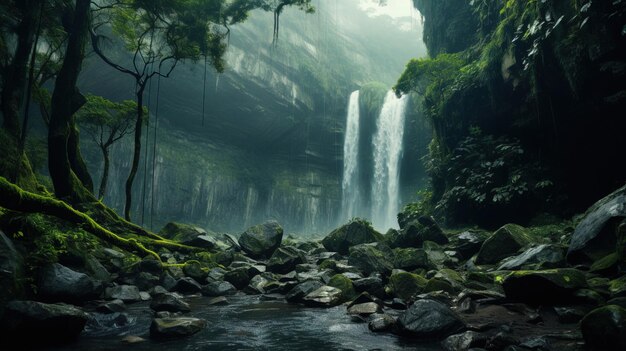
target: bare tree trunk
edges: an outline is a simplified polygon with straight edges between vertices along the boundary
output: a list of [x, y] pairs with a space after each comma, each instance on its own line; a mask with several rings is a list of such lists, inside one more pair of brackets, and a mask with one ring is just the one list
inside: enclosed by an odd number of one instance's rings
[[101, 199], [104, 197], [106, 190], [108, 179], [110, 163], [108, 146], [104, 145], [102, 146], [101, 147], [101, 151], [103, 155], [104, 163], [104, 165], [102, 177], [100, 185], [98, 194], [98, 198]]
[[137, 117], [135, 125], [134, 146], [133, 159], [130, 172], [126, 182], [125, 192], [126, 198], [124, 213], [125, 218], [127, 221], [131, 221], [132, 192], [133, 183], [137, 173], [141, 155], [141, 142], [144, 112], [143, 105], [143, 95], [146, 84], [146, 82], [141, 83], [137, 82], [138, 88], [136, 96], [137, 102]]

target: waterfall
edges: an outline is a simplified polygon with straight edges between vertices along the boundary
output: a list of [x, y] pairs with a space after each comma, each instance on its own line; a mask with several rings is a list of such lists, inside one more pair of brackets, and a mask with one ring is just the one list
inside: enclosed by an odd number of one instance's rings
[[372, 193], [371, 197], [372, 209], [372, 222], [376, 228], [381, 229], [396, 227], [396, 217], [399, 205], [399, 170], [402, 153], [405, 112], [407, 101], [406, 95], [398, 99], [391, 90], [386, 96], [376, 126], [376, 131], [373, 138], [373, 152], [374, 172], [372, 182]]
[[359, 105], [359, 91], [354, 91], [350, 96], [348, 107], [345, 137], [344, 144], [344, 161], [342, 187], [342, 199], [343, 219], [349, 219], [355, 216], [357, 212], [357, 207], [361, 203], [358, 161], [359, 131], [360, 118]]

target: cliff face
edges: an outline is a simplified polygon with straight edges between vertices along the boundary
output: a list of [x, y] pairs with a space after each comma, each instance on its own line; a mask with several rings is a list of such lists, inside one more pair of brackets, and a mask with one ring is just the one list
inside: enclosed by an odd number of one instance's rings
[[399, 91], [418, 91], [423, 93], [423, 106], [438, 136], [432, 146], [429, 163], [434, 186], [434, 199], [450, 221], [496, 225], [509, 221], [526, 222], [540, 212], [567, 215], [585, 208], [592, 202], [622, 185], [626, 180], [625, 163], [617, 161], [624, 157], [626, 121], [622, 116], [626, 108], [626, 37], [623, 26], [626, 16], [626, 2], [502, 1], [449, 1], [415, 0], [415, 5], [425, 18], [424, 39], [432, 59], [412, 61], [396, 86]]

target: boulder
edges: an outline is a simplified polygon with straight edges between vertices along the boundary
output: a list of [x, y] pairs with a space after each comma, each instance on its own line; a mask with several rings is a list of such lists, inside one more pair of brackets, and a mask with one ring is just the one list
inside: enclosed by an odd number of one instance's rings
[[405, 272], [401, 272], [390, 275], [392, 276], [389, 279], [389, 286], [394, 296], [398, 297], [404, 300], [408, 300], [412, 299], [415, 295], [419, 294], [423, 291], [426, 286], [428, 282], [425, 278], [416, 274]]
[[329, 286], [337, 288], [342, 291], [341, 298], [341, 302], [349, 301], [351, 299], [356, 296], [356, 292], [353, 285], [352, 281], [348, 278], [342, 274], [338, 274], [333, 276], [327, 284]]
[[466, 328], [464, 322], [449, 308], [443, 303], [433, 300], [426, 299], [417, 301], [406, 310], [398, 319], [399, 334], [421, 339], [442, 339], [451, 335], [463, 332]]
[[192, 260], [185, 263], [183, 267], [183, 273], [188, 277], [192, 278], [198, 282], [204, 282], [208, 276], [208, 269], [202, 265], [199, 261]]
[[388, 331], [393, 330], [396, 324], [396, 318], [390, 315], [386, 314], [371, 314], [368, 319], [368, 328], [373, 332], [384, 332]]
[[169, 290], [177, 292], [184, 294], [190, 294], [201, 293], [202, 287], [197, 281], [192, 278], [188, 277], [184, 277], [177, 280], [176, 283], [172, 289]]
[[618, 257], [619, 267], [622, 273], [626, 272], [626, 220], [624, 220], [618, 228], [617, 233], [617, 238], [616, 253]]
[[152, 309], [155, 311], [180, 312], [190, 312], [191, 310], [189, 305], [181, 299], [175, 295], [170, 293], [166, 293], [164, 294], [159, 294], [153, 297], [150, 307]]
[[516, 270], [524, 268], [535, 268], [530, 266], [540, 266], [536, 268], [557, 268], [565, 263], [565, 258], [566, 248], [557, 245], [543, 244], [528, 249], [519, 255], [506, 259], [497, 270]]
[[306, 295], [303, 299], [303, 303], [308, 306], [317, 307], [332, 307], [340, 304], [342, 300], [343, 292], [339, 289], [334, 287], [328, 286], [323, 286]]
[[416, 221], [410, 222], [399, 231], [389, 231], [385, 237], [385, 240], [391, 248], [407, 248], [412, 247], [417, 248], [421, 247], [425, 241], [431, 241], [440, 244], [446, 244], [450, 241], [437, 224], [432, 217], [426, 217], [422, 216]]
[[446, 351], [457, 351], [468, 350], [473, 348], [484, 347], [488, 338], [484, 335], [473, 331], [466, 331], [466, 332], [449, 336], [441, 343], [442, 348]]
[[460, 254], [462, 258], [467, 259], [471, 258], [475, 254], [479, 251], [481, 246], [488, 237], [489, 236], [482, 232], [466, 231], [459, 234], [455, 239], [456, 243], [454, 249]]
[[159, 232], [159, 235], [171, 240], [176, 241], [184, 245], [193, 246], [210, 249], [217, 247], [216, 240], [211, 236], [203, 229], [192, 225], [170, 222]]
[[269, 221], [262, 224], [251, 227], [241, 234], [238, 242], [244, 252], [253, 258], [269, 258], [280, 245], [282, 241], [283, 229], [276, 221]]
[[305, 296], [314, 291], [322, 287], [324, 285], [320, 281], [316, 280], [307, 280], [297, 285], [293, 288], [286, 294], [285, 299], [289, 302], [302, 302]]
[[0, 230], [0, 285], [3, 289], [0, 289], [0, 307], [9, 300], [19, 295], [22, 291], [24, 267], [24, 260], [21, 254], [16, 249], [11, 239], [10, 239]]
[[357, 304], [353, 305], [348, 308], [347, 313], [351, 315], [362, 316], [367, 316], [378, 313], [382, 313], [383, 311], [380, 305], [374, 302], [367, 302], [365, 303]]
[[6, 305], [0, 325], [6, 338], [19, 342], [19, 345], [34, 343], [56, 344], [70, 341], [76, 338], [82, 331], [88, 319], [88, 315], [80, 309], [73, 306], [60, 303], [54, 304], [47, 304], [39, 302], [29, 301], [11, 301]]
[[177, 338], [192, 335], [202, 330], [206, 325], [206, 321], [202, 319], [190, 317], [176, 317], [172, 318], [155, 318], [152, 322], [150, 328], [150, 335], [152, 338], [163, 339]]
[[103, 291], [103, 286], [101, 282], [91, 278], [83, 273], [77, 272], [57, 263], [46, 266], [42, 268], [39, 274], [38, 285], [38, 297], [44, 301], [51, 302], [56, 302], [81, 303], [98, 298]]
[[475, 260], [476, 264], [495, 264], [503, 259], [514, 255], [525, 246], [531, 243], [531, 239], [525, 228], [515, 224], [506, 224], [495, 232], [492, 236], [487, 239], [482, 245]]
[[373, 296], [381, 298], [385, 298], [386, 296], [382, 279], [378, 277], [374, 276], [370, 276], [365, 278], [359, 279], [353, 281], [353, 286], [357, 292], [367, 292]]
[[271, 272], [282, 274], [286, 274], [295, 269], [296, 265], [304, 263], [306, 260], [304, 253], [298, 249], [294, 247], [279, 247], [273, 254], [267, 264], [267, 269]]
[[584, 274], [580, 270], [565, 268], [567, 269], [556, 269], [537, 271], [517, 271], [510, 274], [503, 280], [503, 289], [508, 299], [530, 303], [545, 304], [562, 303], [573, 298], [573, 294], [576, 290], [587, 287], [587, 282]]
[[615, 251], [616, 243], [616, 229], [620, 222], [626, 218], [626, 185], [600, 200], [587, 210], [583, 218], [576, 227], [571, 239], [567, 254], [567, 258], [570, 263], [585, 263], [597, 260]]
[[96, 308], [96, 311], [100, 313], [111, 314], [111, 313], [122, 312], [126, 310], [126, 307], [123, 301], [119, 299], [118, 299], [110, 301], [99, 304]]
[[394, 256], [394, 267], [400, 269], [410, 271], [421, 268], [428, 270], [435, 268], [434, 264], [430, 261], [427, 254], [423, 249], [411, 248], [397, 248], [393, 250]]
[[348, 264], [354, 266], [366, 275], [369, 275], [373, 273], [380, 273], [387, 276], [393, 269], [393, 264], [391, 260], [393, 259], [393, 253], [389, 247], [381, 243], [372, 243], [370, 244], [363, 244], [352, 246], [349, 250], [350, 254], [348, 260]]
[[137, 302], [142, 300], [140, 294], [140, 292], [137, 286], [129, 285], [120, 285], [112, 287], [105, 289], [105, 298], [110, 299], [117, 299], [121, 300], [125, 302]]
[[240, 290], [246, 287], [249, 283], [251, 279], [248, 268], [246, 267], [240, 267], [229, 271], [224, 274], [224, 280], [232, 284], [236, 288]]
[[626, 309], [616, 305], [608, 305], [592, 311], [583, 318], [580, 323], [581, 330], [586, 344], [590, 349], [599, 350], [626, 350]]
[[350, 222], [336, 229], [326, 236], [322, 241], [323, 246], [329, 251], [333, 252], [337, 252], [343, 255], [347, 255], [351, 246], [381, 241], [383, 238], [381, 234], [374, 230], [370, 223], [360, 219], [355, 219]]
[[237, 290], [231, 283], [224, 281], [217, 281], [215, 282], [210, 282], [202, 287], [202, 294], [205, 296], [211, 296], [213, 297], [230, 295], [236, 294]]

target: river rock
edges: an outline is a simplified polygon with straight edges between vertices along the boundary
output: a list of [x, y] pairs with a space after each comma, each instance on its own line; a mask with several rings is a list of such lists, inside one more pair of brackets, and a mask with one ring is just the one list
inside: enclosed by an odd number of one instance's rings
[[351, 280], [342, 274], [338, 274], [333, 276], [327, 284], [329, 286], [334, 287], [341, 290], [342, 294], [341, 299], [341, 303], [349, 300], [356, 296], [356, 292], [354, 288]]
[[449, 336], [441, 343], [442, 348], [446, 351], [462, 351], [485, 346], [487, 339], [487, 337], [479, 333], [472, 331], [466, 331], [466, 332]]
[[175, 295], [170, 293], [165, 294], [159, 294], [153, 297], [153, 298], [149, 307], [155, 311], [182, 312], [190, 312], [191, 310], [190, 306], [185, 302], [179, 298]]
[[150, 336], [153, 338], [162, 339], [177, 338], [192, 335], [202, 330], [206, 325], [206, 321], [202, 319], [190, 317], [176, 317], [174, 318], [154, 318], [150, 327]]
[[525, 228], [515, 224], [506, 224], [495, 232], [492, 236], [487, 239], [482, 245], [475, 260], [476, 264], [495, 264], [507, 257], [514, 255], [523, 247], [531, 243], [531, 239]]
[[314, 291], [322, 287], [324, 285], [320, 281], [316, 280], [307, 280], [297, 285], [293, 288], [286, 294], [285, 299], [289, 302], [302, 302], [305, 296]]
[[567, 255], [568, 261], [572, 263], [581, 263], [595, 261], [615, 251], [617, 225], [626, 217], [626, 185], [600, 200], [587, 210], [583, 218], [575, 229], [571, 239]]
[[105, 299], [117, 299], [121, 300], [125, 302], [137, 302], [142, 300], [138, 287], [131, 285], [120, 285], [112, 287], [105, 289]]
[[381, 241], [383, 238], [381, 234], [374, 230], [370, 223], [360, 219], [355, 219], [350, 222], [336, 229], [326, 236], [322, 241], [323, 246], [329, 251], [337, 252], [343, 255], [347, 255], [349, 251], [350, 247], [361, 244], [376, 242]]
[[96, 311], [102, 313], [109, 313], [122, 312], [126, 310], [126, 307], [124, 303], [125, 302], [120, 299], [110, 301], [99, 304], [96, 308]]
[[48, 304], [32, 301], [11, 301], [6, 305], [0, 325], [6, 338], [13, 340], [21, 345], [33, 343], [44, 343], [47, 345], [67, 342], [76, 338], [82, 331], [88, 319], [88, 315], [80, 309], [76, 307], [60, 303], [52, 304]]
[[595, 350], [626, 350], [626, 309], [616, 305], [609, 305], [593, 310], [581, 320], [580, 324], [583, 337], [587, 346]]
[[369, 275], [373, 273], [380, 273], [387, 276], [393, 269], [393, 264], [391, 260], [393, 259], [393, 253], [389, 247], [382, 243], [371, 243], [369, 244], [362, 244], [354, 246], [349, 249], [350, 254], [348, 260], [348, 264], [352, 265], [359, 269], [365, 275]]
[[482, 232], [469, 231], [465, 231], [458, 235], [455, 239], [456, 243], [453, 249], [460, 254], [462, 258], [467, 259], [471, 258], [475, 254], [479, 251], [481, 246], [488, 237], [489, 236]]
[[454, 334], [461, 332], [466, 329], [464, 322], [449, 308], [442, 303], [434, 300], [425, 299], [417, 301], [406, 310], [398, 319], [399, 334], [422, 339], [441, 339]]
[[393, 250], [394, 256], [394, 267], [400, 269], [410, 271], [421, 268], [428, 270], [435, 268], [434, 264], [430, 261], [427, 254], [423, 249], [411, 248], [397, 248]]
[[205, 296], [214, 296], [212, 297], [220, 296], [224, 296], [236, 294], [237, 290], [231, 283], [224, 281], [217, 281], [215, 282], [210, 282], [202, 287], [202, 294]]
[[22, 289], [23, 280], [24, 266], [24, 260], [21, 254], [16, 249], [11, 239], [10, 239], [0, 230], [0, 285], [3, 289], [0, 289], [0, 306], [4, 305], [4, 303], [12, 298], [15, 298]]
[[395, 296], [407, 301], [411, 299], [416, 295], [422, 293], [428, 282], [425, 278], [416, 274], [405, 272], [400, 272], [391, 275], [389, 279], [389, 286], [391, 289], [391, 291]]
[[170, 222], [158, 233], [160, 235], [168, 239], [176, 241], [184, 245], [193, 246], [210, 249], [217, 247], [216, 240], [203, 229], [195, 226], [180, 223]]
[[244, 252], [253, 258], [269, 258], [280, 245], [282, 241], [283, 233], [283, 228], [275, 221], [269, 221], [262, 224], [251, 227], [241, 234], [238, 242]]
[[192, 278], [188, 277], [184, 277], [177, 280], [175, 286], [170, 290], [184, 294], [190, 294], [201, 293], [202, 287], [197, 281]]
[[396, 318], [390, 315], [386, 314], [373, 314], [368, 317], [368, 328], [373, 332], [384, 332], [391, 331], [395, 327], [396, 323]]
[[248, 272], [248, 267], [240, 267], [229, 271], [224, 274], [224, 280], [230, 283], [239, 290], [245, 288], [250, 282], [251, 278]]
[[530, 265], [541, 265], [541, 268], [555, 268], [561, 266], [565, 263], [565, 255], [566, 249], [560, 246], [547, 244], [543, 244], [528, 249], [521, 254], [505, 260], [497, 270], [517, 270], [523, 268], [529, 268]]
[[372, 314], [378, 313], [382, 313], [382, 309], [380, 305], [374, 302], [365, 302], [367, 303], [356, 304], [348, 308], [348, 314], [353, 315], [364, 316], [368, 316]]
[[385, 298], [386, 296], [382, 279], [379, 277], [371, 276], [366, 278], [358, 279], [353, 281], [353, 286], [357, 292], [367, 292], [372, 295], [381, 298]]
[[192, 278], [198, 282], [204, 282], [208, 276], [208, 270], [198, 261], [193, 260], [185, 263], [183, 267], [183, 273], [187, 276]]
[[534, 271], [517, 271], [510, 274], [503, 280], [503, 288], [508, 299], [531, 303], [545, 304], [560, 303], [572, 298], [574, 292], [579, 289], [587, 287], [587, 282], [585, 276], [581, 271], [574, 269], [550, 269], [552, 270]]
[[332, 307], [337, 305], [341, 303], [343, 294], [341, 290], [337, 288], [329, 286], [322, 286], [316, 290], [306, 295], [303, 299], [304, 304], [309, 306], [318, 307]]
[[38, 297], [44, 301], [55, 302], [82, 303], [86, 301], [98, 298], [103, 290], [103, 286], [101, 282], [93, 279], [85, 274], [74, 271], [58, 263], [54, 263], [46, 266], [41, 269], [38, 282]]
[[271, 272], [282, 274], [288, 273], [296, 268], [296, 265], [304, 263], [306, 260], [304, 253], [298, 249], [294, 247], [279, 247], [273, 254], [267, 264], [267, 269]]

